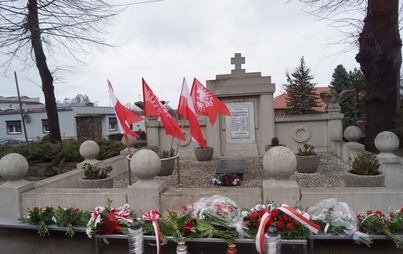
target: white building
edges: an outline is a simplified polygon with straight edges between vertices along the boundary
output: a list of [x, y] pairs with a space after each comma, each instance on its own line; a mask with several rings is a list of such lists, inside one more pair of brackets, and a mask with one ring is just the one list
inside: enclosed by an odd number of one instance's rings
[[[33, 98], [21, 97], [21, 101], [23, 110], [23, 116], [21, 116], [19, 102], [17, 97], [0, 97], [0, 139], [9, 138], [25, 140], [24, 127], [22, 119], [24, 119], [28, 140], [39, 140], [49, 133], [49, 128], [47, 116], [44, 104], [39, 102], [39, 98]], [[94, 115], [101, 117], [102, 131], [102, 138], [107, 139], [110, 134], [116, 134], [120, 133], [118, 127], [116, 118], [112, 107], [99, 107], [88, 101], [77, 102], [73, 100], [67, 102], [57, 104], [58, 110], [59, 122], [62, 139], [77, 139], [77, 133], [76, 116]], [[144, 122], [134, 124], [133, 130], [144, 130]]]

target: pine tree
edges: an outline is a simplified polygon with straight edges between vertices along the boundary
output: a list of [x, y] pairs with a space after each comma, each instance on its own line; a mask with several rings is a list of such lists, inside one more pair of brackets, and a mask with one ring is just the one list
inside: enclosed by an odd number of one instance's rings
[[304, 57], [301, 57], [300, 62], [300, 66], [295, 69], [291, 75], [287, 72], [286, 74], [288, 85], [286, 85], [286, 90], [287, 94], [286, 101], [287, 108], [285, 113], [288, 115], [295, 115], [302, 114], [317, 113], [317, 111], [313, 109], [320, 106], [319, 100], [319, 96], [315, 93], [315, 84], [310, 81], [315, 77], [310, 74], [310, 68], [307, 68], [305, 62]]
[[353, 71], [349, 71], [349, 78], [352, 86], [356, 91], [355, 102], [356, 100], [356, 106], [357, 118], [360, 120], [365, 120], [366, 111], [365, 106], [365, 100], [364, 102], [366, 89], [365, 78], [360, 69], [354, 68]]
[[[343, 65], [338, 65], [335, 69], [332, 75], [332, 80], [329, 87], [339, 93], [344, 90], [349, 89], [354, 89], [349, 75]], [[355, 125], [356, 119], [357, 121], [357, 117], [358, 111], [357, 113], [356, 105], [355, 96], [350, 96], [340, 103], [341, 111], [344, 115], [343, 123], [343, 127], [345, 128], [351, 125]]]

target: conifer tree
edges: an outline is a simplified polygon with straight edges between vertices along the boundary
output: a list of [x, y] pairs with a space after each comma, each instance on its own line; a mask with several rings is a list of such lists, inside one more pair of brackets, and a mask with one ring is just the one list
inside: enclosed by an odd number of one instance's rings
[[[342, 65], [338, 65], [335, 69], [332, 75], [332, 80], [329, 87], [339, 93], [344, 90], [348, 89], [352, 89], [354, 88], [352, 84], [351, 79], [346, 69]], [[357, 121], [357, 117], [358, 111], [357, 113], [356, 105], [355, 96], [350, 96], [340, 103], [341, 111], [344, 115], [343, 124], [345, 128], [351, 125], [355, 125], [356, 119]]]
[[300, 65], [295, 69], [293, 73], [289, 74], [287, 71], [286, 75], [288, 84], [286, 86], [286, 90], [288, 95], [286, 98], [286, 102], [287, 108], [285, 113], [288, 115], [295, 115], [302, 114], [317, 113], [317, 111], [313, 109], [320, 106], [319, 97], [315, 91], [315, 84], [310, 81], [313, 80], [314, 76], [310, 75], [310, 68], [307, 68], [305, 62], [304, 57], [301, 57], [300, 61]]
[[365, 78], [360, 69], [354, 68], [353, 71], [349, 71], [349, 78], [352, 86], [356, 91], [355, 99], [356, 103], [356, 108], [357, 116], [358, 120], [365, 120], [366, 111], [365, 106], [365, 99], [366, 89]]

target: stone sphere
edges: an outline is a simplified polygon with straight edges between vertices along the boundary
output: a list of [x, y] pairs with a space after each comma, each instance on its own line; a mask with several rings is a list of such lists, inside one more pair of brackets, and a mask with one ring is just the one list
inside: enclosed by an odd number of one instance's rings
[[4, 156], [0, 159], [0, 176], [4, 178], [5, 180], [10, 181], [15, 181], [23, 179], [23, 178], [26, 174], [28, 170], [29, 166], [27, 161], [26, 158], [19, 154], [15, 153], [11, 153]]
[[99, 153], [100, 149], [98, 144], [95, 142], [91, 140], [87, 140], [81, 144], [79, 150], [80, 154], [84, 159], [89, 160], [94, 160]]
[[134, 154], [131, 159], [130, 164], [130, 168], [133, 174], [140, 179], [144, 180], [151, 179], [158, 175], [160, 171], [161, 165], [160, 157], [153, 151], [148, 149], [142, 149]]
[[[137, 141], [137, 138], [129, 135], [128, 138], [128, 146], [130, 147], [134, 147]], [[122, 143], [125, 147], [127, 146], [127, 142], [124, 136], [123, 136], [121, 141]]]
[[288, 179], [292, 175], [293, 175], [296, 170], [297, 162], [295, 154], [288, 148], [283, 146], [278, 146], [272, 148], [268, 150], [264, 156], [263, 160], [263, 164], [264, 170], [268, 172], [271, 178], [278, 179]]
[[344, 136], [348, 141], [353, 142], [357, 142], [362, 136], [362, 132], [360, 128], [356, 126], [348, 126], [344, 131]]
[[376, 136], [374, 143], [375, 143], [375, 147], [382, 153], [390, 153], [395, 151], [399, 146], [399, 139], [395, 133], [388, 131], [383, 131]]

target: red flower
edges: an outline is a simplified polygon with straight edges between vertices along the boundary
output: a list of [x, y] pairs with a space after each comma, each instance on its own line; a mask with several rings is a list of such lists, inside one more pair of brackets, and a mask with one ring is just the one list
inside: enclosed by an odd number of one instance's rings
[[375, 214], [376, 214], [380, 216], [383, 216], [383, 213], [381, 211], [377, 210], [376, 209]]
[[250, 222], [246, 220], [244, 220], [244, 224], [248, 229], [250, 226]]
[[285, 225], [284, 221], [280, 220], [281, 221], [277, 221], [276, 226], [278, 229], [283, 229]]
[[259, 216], [260, 218], [263, 217], [264, 214], [266, 213], [266, 209], [263, 209], [259, 211]]
[[276, 209], [274, 209], [271, 213], [271, 214], [273, 218], [277, 218], [279, 215], [279, 211]]
[[294, 230], [295, 228], [295, 223], [294, 222], [291, 222], [287, 223], [286, 227], [289, 229]]
[[367, 213], [367, 215], [371, 215], [373, 213], [372, 210], [368, 210]]
[[391, 217], [395, 216], [395, 213], [394, 212], [390, 212], [389, 216]]
[[283, 218], [285, 221], [289, 221], [291, 217], [287, 214], [283, 214]]
[[259, 227], [260, 223], [260, 219], [255, 222], [255, 226]]
[[249, 216], [251, 220], [256, 220], [258, 217], [258, 213], [254, 211], [254, 212], [251, 213], [250, 216]]

